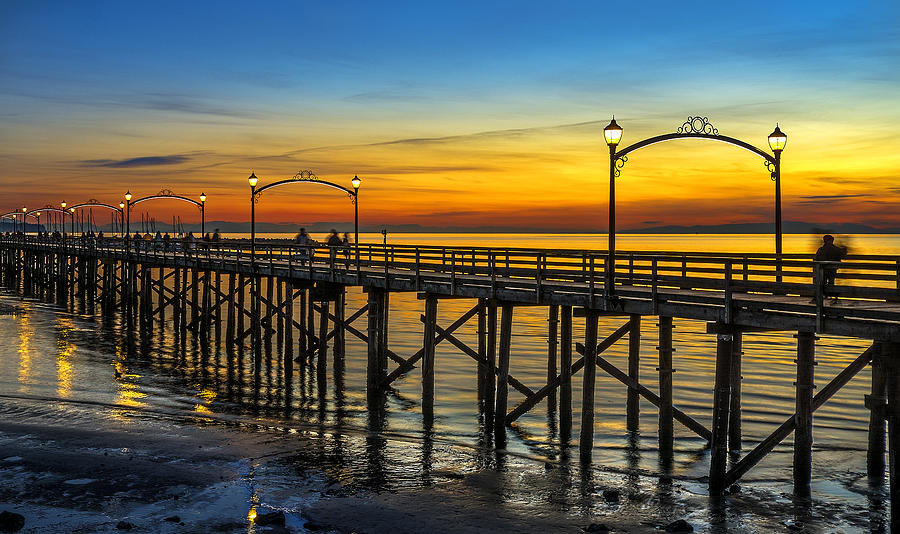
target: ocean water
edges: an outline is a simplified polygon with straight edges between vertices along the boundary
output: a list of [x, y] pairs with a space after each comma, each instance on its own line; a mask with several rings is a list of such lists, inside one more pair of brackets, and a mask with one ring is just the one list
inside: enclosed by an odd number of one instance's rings
[[[0, 317], [0, 395], [24, 399], [44, 399], [63, 423], [72, 411], [96, 420], [121, 423], [145, 411], [189, 419], [200, 426], [233, 417], [287, 427], [328, 429], [329, 438], [317, 441], [319, 449], [297, 453], [298, 463], [326, 470], [339, 480], [379, 491], [427, 487], [435, 470], [512, 469], [483, 451], [490, 451], [490, 437], [478, 409], [475, 362], [447, 342], [438, 345], [435, 360], [435, 418], [433, 426], [422, 425], [420, 368], [397, 380], [376, 417], [371, 413], [365, 399], [366, 345], [348, 332], [344, 365], [336, 371], [330, 349], [325, 394], [320, 396], [313, 371], [297, 363], [292, 376], [286, 377], [277, 361], [282, 341], [274, 337], [267, 344], [260, 374], [255, 374], [251, 353], [229, 354], [223, 344], [197, 342], [190, 333], [182, 338], [169, 325], [146, 339], [135, 335], [116, 318], [103, 318], [77, 304], [73, 310], [1, 293], [0, 303], [15, 311]], [[814, 414], [813, 497], [804, 507], [804, 522], [820, 532], [879, 531], [883, 522], [883, 490], [870, 488], [865, 478], [868, 413], [862, 403], [871, 383], [867, 368]], [[625, 425], [625, 386], [597, 369], [593, 460], [586, 476], [621, 476], [655, 492], [663, 481], [679, 480], [688, 493], [703, 496], [709, 459], [704, 441], [676, 422], [674, 456], [662, 462], [657, 447], [656, 407], [642, 399], [640, 431], [628, 432]], [[743, 428], [745, 453], [793, 413], [796, 341], [790, 332], [744, 334]], [[756, 532], [794, 519], [791, 478], [791, 436], [743, 478], [746, 507], [734, 505], [723, 520]], [[674, 398], [676, 406], [709, 428], [716, 344], [702, 322], [675, 319]], [[548, 309], [525, 306], [514, 311], [510, 374], [536, 391], [547, 381]], [[517, 421], [508, 434], [507, 451], [524, 462], [567, 464], [578, 452], [559, 443], [558, 415], [544, 401]], [[489, 234], [388, 234], [389, 243], [539, 248], [604, 249], [606, 236]], [[618, 238], [620, 250], [671, 250], [737, 252], [768, 252], [772, 246], [771, 235], [632, 235]], [[421, 349], [423, 303], [413, 294], [391, 294], [389, 347], [403, 358]], [[817, 343], [815, 382], [820, 388], [869, 346], [868, 340], [822, 336]], [[586, 506], [571, 480], [562, 480], [542, 494], [513, 490], [505, 497], [541, 509]], [[656, 391], [657, 334], [655, 317], [643, 318], [640, 377], [646, 386]], [[844, 238], [855, 254], [900, 254], [900, 236], [864, 236]], [[474, 303], [460, 300], [441, 300], [437, 324], [448, 326]], [[814, 236], [785, 236], [785, 252], [812, 252], [817, 244]], [[573, 378], [573, 443], [578, 442], [581, 403], [581, 372]], [[603, 356], [621, 369], [627, 369], [627, 337], [606, 351]], [[366, 296], [357, 288], [348, 290], [347, 317], [366, 304]], [[600, 318], [600, 339], [623, 324], [624, 318]], [[456, 333], [463, 342], [475, 347], [475, 318]], [[715, 531], [715, 522], [705, 512], [694, 520], [701, 531]], [[583, 340], [583, 320], [574, 319], [573, 340]], [[523, 398], [510, 387], [510, 408]], [[381, 239], [381, 235], [362, 235], [363, 243]], [[602, 497], [595, 495], [589, 510], [601, 505]], [[364, 315], [354, 326], [365, 333]], [[778, 503], [767, 511], [765, 502]]]

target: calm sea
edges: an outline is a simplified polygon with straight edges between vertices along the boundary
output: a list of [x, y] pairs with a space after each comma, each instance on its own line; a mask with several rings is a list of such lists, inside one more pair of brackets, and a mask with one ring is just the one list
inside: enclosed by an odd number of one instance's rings
[[[0, 303], [17, 308], [16, 314], [0, 316], [0, 394], [93, 402], [88, 409], [97, 420], [122, 420], [143, 410], [178, 410], [196, 415], [236, 414], [273, 418], [351, 430], [372, 428], [365, 400], [366, 345], [348, 332], [345, 367], [340, 380], [334, 380], [330, 350], [325, 404], [316, 402], [311, 374], [295, 367], [290, 405], [284, 406], [285, 378], [276, 366], [264, 366], [258, 382], [251, 364], [228, 357], [222, 346], [178, 342], [171, 329], [138, 342], [115, 320], [102, 320], [81, 309], [69, 310], [0, 293]], [[840, 521], [857, 526], [867, 523], [871, 496], [865, 485], [866, 443], [868, 416], [862, 401], [869, 388], [870, 373], [866, 369], [814, 414], [814, 499], [849, 511]], [[434, 429], [424, 430], [420, 410], [421, 385], [419, 368], [394, 383], [379, 431], [405, 437], [405, 446], [415, 451], [421, 438], [437, 439], [449, 446], [477, 447], [486, 440], [477, 405], [475, 362], [450, 344], [441, 343], [436, 353], [435, 420]], [[791, 332], [744, 334], [743, 401], [745, 451], [763, 439], [793, 412], [796, 344]], [[624, 386], [598, 369], [597, 378], [594, 464], [600, 468], [653, 476], [661, 473], [656, 436], [656, 408], [647, 402], [641, 404], [641, 431], [635, 435], [625, 431]], [[702, 322], [675, 319], [675, 405], [704, 424], [710, 426], [715, 344]], [[521, 234], [397, 234], [387, 234], [388, 243], [465, 246], [588, 249], [605, 249], [605, 235]], [[535, 390], [547, 381], [548, 310], [539, 306], [515, 308], [510, 374]], [[770, 252], [774, 247], [771, 235], [622, 235], [617, 239], [620, 250], [666, 251]], [[510, 451], [554, 462], [561, 457], [556, 416], [543, 403], [519, 419], [508, 435]], [[406, 358], [422, 347], [422, 302], [413, 294], [391, 294], [389, 347]], [[780, 499], [791, 491], [791, 437], [747, 475], [743, 484]], [[816, 347], [816, 383], [820, 388], [870, 345], [868, 340], [822, 336]], [[671, 475], [690, 481], [708, 474], [708, 454], [701, 439], [676, 423], [676, 450]], [[656, 389], [657, 334], [655, 317], [644, 317], [641, 350], [641, 378], [652, 391]], [[890, 235], [838, 236], [856, 254], [900, 254], [900, 236]], [[391, 463], [379, 466], [378, 485], [421, 485], [421, 474], [400, 460], [394, 473]], [[441, 300], [438, 323], [447, 326], [473, 305], [469, 301]], [[786, 235], [784, 250], [790, 253], [814, 252], [819, 236]], [[608, 360], [626, 369], [627, 338], [604, 353]], [[574, 436], [577, 443], [581, 393], [581, 372], [574, 379]], [[347, 316], [365, 305], [366, 298], [357, 287], [348, 293]], [[623, 318], [600, 318], [601, 339], [623, 324]], [[459, 339], [475, 347], [475, 319], [458, 331]], [[574, 339], [583, 339], [583, 323], [576, 317]], [[363, 234], [362, 242], [381, 242], [381, 234]], [[60, 422], [73, 407], [59, 403]], [[510, 389], [510, 407], [523, 398]], [[354, 326], [365, 332], [364, 316]]]

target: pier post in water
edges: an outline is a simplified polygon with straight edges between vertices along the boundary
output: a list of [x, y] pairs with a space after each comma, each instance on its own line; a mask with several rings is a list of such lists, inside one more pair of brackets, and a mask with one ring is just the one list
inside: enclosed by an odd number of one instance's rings
[[583, 371], [582, 411], [580, 437], [580, 456], [583, 461], [590, 461], [592, 453], [594, 430], [594, 411], [596, 364], [598, 328], [598, 311], [591, 309], [587, 309], [585, 315], [585, 344], [584, 359], [585, 363]]
[[816, 336], [811, 332], [800, 332], [796, 335], [797, 341], [797, 380], [795, 385], [796, 397], [796, 423], [794, 444], [793, 467], [794, 489], [796, 494], [807, 496], [810, 490], [812, 454], [812, 424], [815, 360], [814, 362]]
[[730, 371], [732, 355], [732, 333], [722, 333], [726, 330], [720, 327], [717, 336], [717, 346], [712, 431], [709, 483], [709, 490], [711, 495], [721, 495], [725, 488], [725, 479], [727, 464], [727, 446], [730, 399]]
[[[629, 319], [630, 326], [629, 333], [628, 376], [632, 379], [634, 384], [639, 384], [640, 356], [641, 315], [631, 315]], [[637, 431], [639, 427], [640, 401], [640, 396], [637, 388], [629, 386], [627, 390], [626, 409], [626, 414], [627, 420], [626, 425], [628, 431]]]
[[572, 306], [561, 306], [560, 313], [560, 361], [561, 371], [559, 408], [560, 412], [560, 442], [566, 447], [571, 438], [572, 424], [572, 319]]
[[433, 411], [434, 407], [434, 369], [435, 347], [435, 328], [437, 317], [437, 299], [434, 295], [428, 294], [425, 300], [425, 314], [422, 369], [422, 409], [424, 421], [429, 424], [433, 419], [434, 415]]
[[728, 443], [729, 451], [740, 451], [742, 448], [741, 397], [742, 375], [742, 331], [736, 330], [732, 335], [732, 347], [730, 407], [729, 436]]
[[[557, 376], [558, 329], [559, 306], [553, 305], [549, 307], [548, 328], [548, 350], [547, 373], [547, 382], [548, 384], [555, 380]], [[552, 412], [556, 411], [556, 389], [547, 396], [548, 410]]]
[[673, 448], [674, 435], [673, 398], [673, 331], [673, 318], [669, 316], [658, 316], [659, 344], [657, 348], [659, 365], [657, 369], [659, 378], [659, 396], [660, 396], [658, 437], [660, 454], [664, 456], [671, 455]]
[[900, 532], [900, 342], [885, 343], [884, 357], [889, 439], [888, 444], [891, 512], [891, 532]]
[[871, 363], [871, 393], [865, 397], [865, 405], [870, 411], [870, 417], [868, 435], [867, 466], [867, 474], [871, 483], [878, 484], [883, 483], [885, 464], [885, 423], [886, 387], [885, 364], [887, 356], [887, 344], [878, 342]]
[[505, 447], [506, 437], [506, 420], [508, 397], [508, 385], [513, 308], [513, 304], [504, 302], [501, 306], [501, 314], [500, 335], [496, 401], [494, 415], [494, 427], [495, 447], [500, 448]]

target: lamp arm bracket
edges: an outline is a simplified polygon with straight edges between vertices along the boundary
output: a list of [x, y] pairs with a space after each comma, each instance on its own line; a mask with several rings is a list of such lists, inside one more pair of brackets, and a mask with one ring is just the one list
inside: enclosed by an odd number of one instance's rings
[[623, 155], [621, 156], [614, 156], [615, 160], [615, 166], [614, 175], [617, 179], [621, 174], [621, 169], [623, 169], [628, 160], [628, 155]]

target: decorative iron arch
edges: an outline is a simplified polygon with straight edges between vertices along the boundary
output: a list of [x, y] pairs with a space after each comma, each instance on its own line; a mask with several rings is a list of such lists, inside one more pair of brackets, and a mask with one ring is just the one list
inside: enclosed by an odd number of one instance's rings
[[70, 213], [76, 210], [93, 207], [99, 207], [116, 211], [120, 213], [120, 214], [125, 213], [123, 209], [117, 206], [112, 205], [101, 202], [96, 199], [90, 199], [87, 201], [82, 203], [67, 207], [66, 210], [69, 210]]
[[290, 178], [271, 183], [254, 190], [253, 195], [254, 202], [258, 202], [259, 198], [264, 191], [280, 186], [295, 183], [314, 183], [337, 189], [346, 193], [349, 197], [352, 203], [355, 204], [357, 200], [357, 191], [355, 191], [335, 183], [319, 178], [316, 174], [309, 170], [302, 170]]
[[356, 252], [358, 260], [358, 246], [359, 236], [358, 227], [359, 213], [358, 200], [360, 181], [357, 175], [351, 181], [353, 190], [333, 182], [323, 180], [310, 170], [300, 170], [297, 174], [287, 179], [277, 181], [258, 188], [256, 187], [258, 179], [253, 172], [249, 178], [251, 190], [251, 253], [255, 253], [255, 205], [264, 191], [284, 185], [296, 183], [312, 183], [319, 184], [342, 191], [348, 195], [354, 208], [354, 239], [356, 243]]
[[203, 202], [181, 195], [177, 195], [172, 191], [168, 189], [162, 189], [157, 194], [151, 195], [130, 201], [130, 205], [133, 206], [142, 202], [160, 199], [172, 199], [187, 202], [195, 205], [199, 209], [203, 209]]
[[620, 171], [628, 161], [627, 154], [647, 146], [670, 140], [681, 139], [705, 139], [727, 143], [746, 150], [763, 158], [765, 166], [771, 172], [774, 181], [775, 168], [777, 164], [776, 157], [753, 145], [741, 140], [732, 137], [719, 134], [718, 130], [709, 121], [708, 117], [690, 116], [675, 133], [664, 134], [644, 139], [614, 152], [612, 156], [616, 164], [615, 177], [620, 176]]
[[780, 158], [786, 137], [777, 126], [769, 137], [769, 143], [775, 155], [770, 154], [742, 140], [719, 134], [718, 129], [713, 126], [705, 116], [688, 116], [687, 120], [673, 133], [659, 135], [638, 141], [624, 148], [616, 150], [623, 130], [614, 120], [603, 130], [609, 147], [610, 160], [609, 227], [609, 243], [606, 270], [606, 288], [609, 295], [614, 295], [615, 270], [615, 179], [621, 175], [621, 171], [628, 161], [628, 154], [641, 148], [665, 141], [679, 139], [705, 139], [727, 143], [748, 151], [762, 158], [772, 180], [775, 184], [775, 198], [774, 202], [775, 220], [776, 281], [781, 282], [782, 227], [781, 212]]

